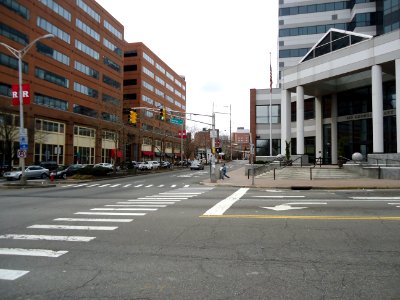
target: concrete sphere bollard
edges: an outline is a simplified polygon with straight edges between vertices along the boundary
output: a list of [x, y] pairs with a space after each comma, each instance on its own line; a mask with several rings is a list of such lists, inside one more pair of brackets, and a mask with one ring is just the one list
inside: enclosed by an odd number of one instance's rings
[[363, 160], [363, 155], [361, 153], [357, 152], [356, 152], [352, 154], [352, 160], [358, 162], [359, 162]]

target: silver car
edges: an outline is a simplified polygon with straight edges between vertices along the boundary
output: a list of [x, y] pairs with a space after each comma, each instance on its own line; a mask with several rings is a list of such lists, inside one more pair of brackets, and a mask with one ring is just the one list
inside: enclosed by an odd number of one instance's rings
[[[26, 167], [25, 172], [25, 178], [29, 179], [34, 178], [40, 178], [45, 179], [43, 178], [48, 178], [50, 173], [48, 169], [41, 167], [42, 166], [32, 165], [34, 166], [30, 166]], [[20, 167], [19, 169], [3, 173], [5, 174], [2, 176], [8, 180], [20, 180], [22, 176], [22, 171]]]

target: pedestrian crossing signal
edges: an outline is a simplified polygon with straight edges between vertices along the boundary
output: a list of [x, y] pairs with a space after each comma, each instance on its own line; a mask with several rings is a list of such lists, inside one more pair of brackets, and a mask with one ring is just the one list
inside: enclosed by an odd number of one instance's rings
[[137, 113], [134, 111], [130, 111], [129, 123], [130, 122], [132, 124], [136, 124], [137, 120]]

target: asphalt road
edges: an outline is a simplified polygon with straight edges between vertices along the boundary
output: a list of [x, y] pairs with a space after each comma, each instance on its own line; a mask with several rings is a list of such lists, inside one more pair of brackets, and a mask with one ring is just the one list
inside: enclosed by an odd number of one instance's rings
[[172, 173], [141, 176], [80, 184], [61, 184], [54, 188], [21, 190], [0, 190], [0, 299], [395, 299], [400, 298], [400, 192], [395, 190], [333, 191], [307, 191], [248, 189], [236, 187], [214, 187], [199, 185], [200, 181], [208, 176], [208, 172], [186, 170]]

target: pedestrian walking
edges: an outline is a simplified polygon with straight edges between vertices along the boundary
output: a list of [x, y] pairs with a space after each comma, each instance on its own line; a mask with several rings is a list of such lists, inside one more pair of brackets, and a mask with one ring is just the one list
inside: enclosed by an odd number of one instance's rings
[[224, 163], [222, 167], [222, 178], [226, 177], [229, 178], [230, 178], [227, 174], [227, 169], [225, 163]]

